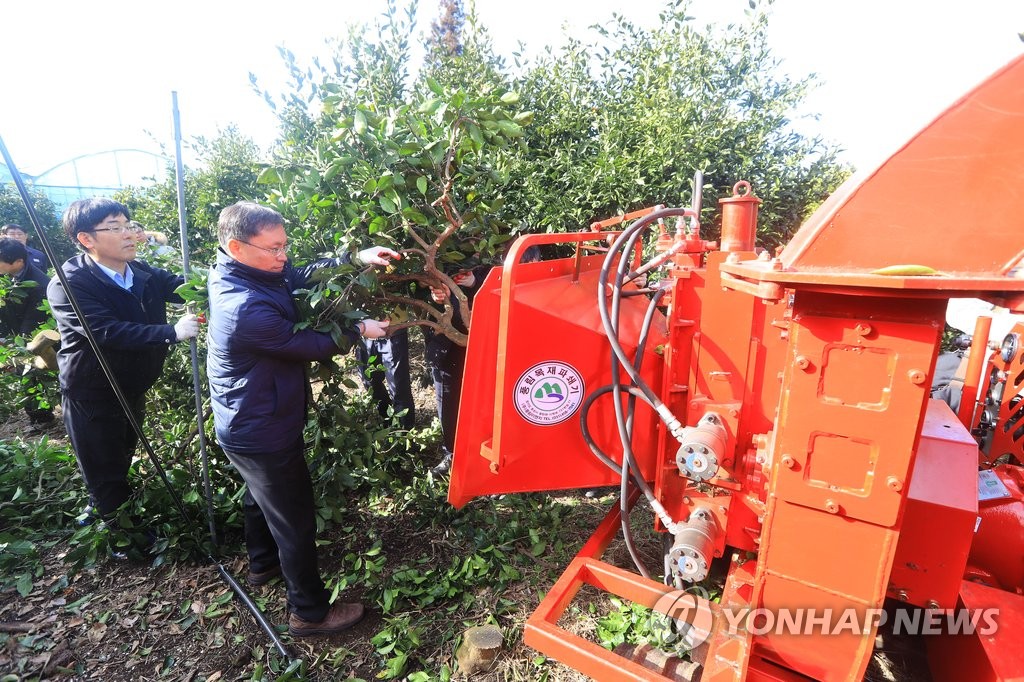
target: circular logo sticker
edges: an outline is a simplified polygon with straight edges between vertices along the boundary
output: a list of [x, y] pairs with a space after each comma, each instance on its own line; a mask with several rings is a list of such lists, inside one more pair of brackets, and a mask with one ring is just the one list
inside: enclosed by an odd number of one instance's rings
[[534, 365], [525, 371], [514, 385], [514, 401], [517, 411], [522, 418], [533, 424], [543, 426], [556, 425], [570, 418], [580, 406], [585, 391], [584, 382], [577, 370], [569, 364], [558, 361], [546, 361]]

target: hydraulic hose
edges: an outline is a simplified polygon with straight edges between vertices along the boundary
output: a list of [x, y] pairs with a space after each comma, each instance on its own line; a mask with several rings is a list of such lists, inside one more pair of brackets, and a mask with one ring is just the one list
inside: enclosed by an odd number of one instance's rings
[[598, 308], [604, 328], [613, 352], [633, 382], [645, 395], [656, 411], [669, 428], [671, 433], [676, 436], [682, 425], [633, 368], [619, 342], [608, 308], [607, 296], [609, 272], [618, 252], [622, 251], [615, 284], [612, 288], [613, 306], [616, 299], [616, 292], [621, 289], [628, 261], [627, 255], [632, 249], [642, 230], [655, 221], [668, 217], [693, 215], [692, 209], [678, 208], [668, 208], [651, 213], [629, 226], [610, 247], [599, 275]]
[[[630, 447], [623, 449], [624, 465], [621, 469], [619, 498], [621, 523], [624, 541], [635, 566], [643, 577], [650, 579], [650, 575], [637, 550], [633, 541], [630, 523], [630, 509], [628, 503], [629, 484], [631, 471], [638, 482], [646, 484], [639, 470], [631, 445], [634, 422], [636, 397], [631, 394], [627, 400], [627, 412], [625, 419], [626, 441], [630, 442]], [[667, 290], [659, 289], [649, 302], [641, 328], [634, 365], [637, 372], [641, 371], [649, 333], [658, 304]], [[618, 370], [616, 360], [613, 355], [613, 381], [618, 384]], [[617, 384], [615, 394], [619, 396], [617, 408], [622, 406]], [[622, 423], [622, 415], [616, 412], [617, 423]]]

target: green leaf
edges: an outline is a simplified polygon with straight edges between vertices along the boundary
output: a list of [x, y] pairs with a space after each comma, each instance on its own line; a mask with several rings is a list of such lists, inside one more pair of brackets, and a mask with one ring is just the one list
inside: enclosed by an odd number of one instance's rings
[[430, 115], [434, 114], [442, 104], [442, 100], [435, 98], [431, 98], [421, 103], [418, 109], [419, 113]]
[[433, 78], [427, 75], [426, 80], [428, 86], [432, 92], [439, 96], [444, 96], [444, 91], [442, 86]]
[[23, 597], [27, 597], [32, 592], [33, 584], [30, 573], [24, 573], [19, 575], [16, 584], [17, 592]]
[[424, 176], [419, 176], [416, 181], [417, 188], [421, 194], [425, 196], [427, 192], [428, 185], [427, 180]]
[[419, 225], [428, 225], [429, 221], [426, 216], [416, 209], [412, 207], [403, 208], [402, 214], [409, 220]]
[[513, 118], [514, 121], [522, 126], [530, 125], [533, 121], [534, 117], [534, 111], [525, 111], [516, 114]]
[[505, 104], [513, 104], [517, 103], [520, 99], [520, 95], [515, 92], [506, 92], [501, 96], [500, 101]]
[[261, 171], [257, 179], [258, 184], [277, 184], [281, 183], [281, 178], [276, 169], [272, 167], [267, 167]]
[[497, 123], [499, 130], [506, 135], [510, 137], [517, 138], [523, 136], [523, 132], [519, 125], [512, 121], [502, 120]]
[[483, 146], [484, 142], [480, 128], [474, 122], [466, 122], [466, 128], [472, 140], [478, 149]]
[[354, 116], [354, 121], [353, 128], [356, 134], [361, 135], [365, 134], [367, 127], [367, 122], [366, 117], [363, 111], [356, 109]]

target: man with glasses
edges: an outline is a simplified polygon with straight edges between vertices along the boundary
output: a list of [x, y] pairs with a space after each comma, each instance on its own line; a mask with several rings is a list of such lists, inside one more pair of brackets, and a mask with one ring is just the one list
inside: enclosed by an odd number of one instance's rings
[[[336, 633], [360, 621], [365, 609], [361, 604], [337, 601], [332, 605], [319, 572], [315, 541], [316, 525], [312, 483], [304, 455], [303, 430], [306, 412], [306, 369], [309, 361], [322, 361], [347, 350], [360, 338], [379, 338], [385, 335], [388, 321], [362, 320], [338, 343], [329, 334], [295, 327], [301, 320], [291, 292], [304, 287], [317, 268], [337, 265], [337, 260], [325, 259], [303, 268], [293, 267], [287, 256], [288, 240], [282, 216], [273, 209], [250, 202], [239, 202], [222, 210], [218, 224], [219, 249], [216, 266], [209, 271], [208, 373], [217, 440], [248, 486], [243, 501], [246, 545], [249, 557], [248, 584], [258, 587], [283, 574], [287, 589], [290, 633], [294, 636]], [[351, 258], [359, 265], [385, 265], [400, 254], [382, 247], [369, 247]]]
[[[92, 198], [73, 202], [63, 214], [63, 227], [67, 237], [85, 253], [67, 260], [61, 267], [76, 300], [136, 419], [142, 422], [145, 394], [159, 377], [170, 345], [196, 336], [199, 330], [196, 315], [186, 314], [173, 324], [168, 324], [166, 303], [183, 303], [174, 291], [184, 280], [171, 272], [135, 262], [137, 244], [131, 233], [127, 206], [107, 198]], [[118, 510], [133, 494], [127, 477], [138, 439], [100, 365], [59, 278], [51, 279], [47, 293], [61, 338], [58, 362], [64, 422], [90, 496], [91, 512], [112, 523]], [[153, 536], [146, 532], [139, 534], [151, 542]]]

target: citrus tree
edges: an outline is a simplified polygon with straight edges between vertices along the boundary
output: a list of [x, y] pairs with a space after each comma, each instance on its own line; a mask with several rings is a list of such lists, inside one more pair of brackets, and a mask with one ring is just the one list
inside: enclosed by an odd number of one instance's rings
[[[184, 189], [190, 260], [201, 268], [213, 263], [217, 246], [217, 223], [220, 210], [242, 199], [261, 201], [264, 193], [257, 180], [263, 158], [257, 144], [230, 125], [213, 138], [197, 137], [189, 143], [196, 155], [195, 167], [184, 167]], [[170, 168], [163, 181], [148, 186], [127, 188], [115, 197], [131, 209], [132, 217], [148, 229], [165, 233], [170, 244], [180, 248], [180, 233], [177, 198], [177, 183], [174, 169]]]
[[517, 156], [511, 169], [508, 211], [523, 223], [552, 231], [579, 230], [594, 220], [656, 204], [690, 205], [694, 172], [702, 170], [705, 180], [702, 222], [715, 229], [718, 218], [717, 199], [730, 193], [735, 181], [747, 179], [764, 202], [759, 230], [762, 240], [772, 245], [785, 241], [805, 215], [845, 179], [849, 171], [836, 161], [837, 149], [821, 139], [800, 135], [791, 124], [814, 81], [813, 77], [791, 78], [782, 72], [767, 43], [770, 15], [753, 8], [739, 21], [724, 27], [699, 23], [686, 0], [670, 0], [653, 28], [636, 25], [618, 15], [592, 28], [587, 39], [570, 41], [558, 50], [550, 49], [523, 68], [523, 74], [514, 84], [526, 108], [543, 113], [525, 132], [524, 154]]
[[[519, 96], [495, 79], [461, 88], [451, 79], [444, 83], [428, 75], [408, 87], [402, 36], [407, 28], [394, 13], [384, 27], [350, 35], [348, 61], [336, 60], [333, 73], [321, 68], [314, 79], [293, 68], [296, 80], [307, 94], [282, 107], [286, 143], [260, 179], [271, 188], [271, 202], [300, 226], [292, 237], [335, 250], [354, 249], [371, 243], [393, 247], [403, 256], [384, 273], [344, 266], [331, 271], [309, 297], [320, 327], [335, 324], [357, 307], [369, 313], [391, 316], [393, 330], [414, 324], [425, 325], [463, 345], [467, 336], [453, 324], [456, 306], [461, 320], [470, 321], [468, 301], [452, 277], [457, 271], [493, 262], [510, 236], [501, 212], [510, 159], [521, 152], [518, 145], [533, 114], [520, 110]], [[440, 307], [432, 305], [424, 294], [428, 287], [450, 288], [454, 299]], [[295, 101], [316, 101], [317, 111], [302, 110]]]

